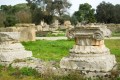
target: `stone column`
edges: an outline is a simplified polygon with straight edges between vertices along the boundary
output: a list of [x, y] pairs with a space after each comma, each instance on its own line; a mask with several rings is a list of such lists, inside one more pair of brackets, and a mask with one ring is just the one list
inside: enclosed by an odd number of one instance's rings
[[105, 46], [104, 41], [104, 35], [99, 26], [91, 25], [93, 26], [77, 26], [73, 29], [71, 31], [75, 32], [73, 33], [75, 40], [75, 44], [72, 49], [70, 49], [69, 53], [71, 54], [67, 57], [62, 58], [60, 62], [60, 66], [61, 68], [70, 69], [86, 71], [90, 71], [107, 72], [111, 70], [116, 63], [115, 56], [111, 54], [110, 55], [110, 50]]

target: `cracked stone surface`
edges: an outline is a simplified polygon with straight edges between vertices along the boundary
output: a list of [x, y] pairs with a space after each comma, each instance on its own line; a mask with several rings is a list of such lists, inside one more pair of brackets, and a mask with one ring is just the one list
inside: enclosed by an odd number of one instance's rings
[[32, 55], [32, 52], [31, 51], [27, 51], [25, 50], [23, 45], [18, 41], [20, 36], [20, 33], [18, 32], [0, 32], [0, 62], [2, 63], [7, 62], [11, 62], [16, 59], [23, 59], [29, 57], [33, 56]]
[[103, 31], [103, 29], [101, 29], [101, 26], [95, 25], [92, 24], [91, 26], [85, 25], [78, 25], [73, 29], [71, 29], [72, 35], [73, 36], [75, 40], [75, 44], [71, 50], [70, 48], [69, 55], [69, 56], [62, 58], [60, 62], [60, 67], [66, 69], [70, 69], [86, 71], [90, 71], [107, 72], [111, 70], [112, 70], [112, 69], [116, 63], [116, 59], [114, 55], [110, 54], [110, 50], [105, 46], [104, 42], [104, 38], [106, 35]]

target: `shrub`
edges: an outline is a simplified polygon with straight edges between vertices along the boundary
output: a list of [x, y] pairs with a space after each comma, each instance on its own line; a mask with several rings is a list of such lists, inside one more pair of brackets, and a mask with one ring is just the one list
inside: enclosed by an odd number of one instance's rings
[[4, 22], [5, 27], [14, 26], [17, 22], [16, 18], [13, 16], [7, 16], [5, 21]]

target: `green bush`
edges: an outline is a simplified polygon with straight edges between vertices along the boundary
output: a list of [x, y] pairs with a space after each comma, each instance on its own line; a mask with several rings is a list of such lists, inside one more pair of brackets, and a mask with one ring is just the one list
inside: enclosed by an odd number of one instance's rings
[[5, 27], [14, 26], [17, 22], [17, 21], [15, 17], [16, 16], [7, 16], [5, 21], [4, 22]]

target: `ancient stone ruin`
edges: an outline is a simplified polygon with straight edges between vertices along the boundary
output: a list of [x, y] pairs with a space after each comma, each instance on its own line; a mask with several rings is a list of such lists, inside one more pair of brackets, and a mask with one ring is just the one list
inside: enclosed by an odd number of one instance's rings
[[37, 70], [38, 72], [43, 73], [48, 70], [46, 69], [49, 67], [47, 63], [44, 62], [37, 58], [32, 57], [32, 53], [31, 51], [27, 51], [25, 50], [23, 45], [19, 42], [20, 34], [20, 32], [0, 32], [0, 64], [3, 65], [8, 66], [10, 65], [14, 68], [16, 68], [29, 67]]
[[19, 40], [22, 41], [35, 41], [36, 39], [35, 28], [35, 24], [16, 24], [15, 27], [14, 27], [0, 28], [0, 32], [20, 32], [20, 36]]
[[3, 64], [9, 63], [15, 60], [16, 59], [23, 59], [29, 57], [33, 56], [32, 55], [32, 52], [30, 51], [26, 51], [20, 42], [19, 43], [20, 33], [18, 32], [0, 32], [0, 63]]
[[110, 55], [110, 50], [105, 46], [104, 41], [104, 35], [102, 30], [101, 32], [100, 26], [94, 25], [88, 25], [84, 26], [80, 25], [78, 25], [73, 29], [71, 30], [72, 34], [71, 34], [75, 39], [75, 44], [72, 49], [70, 49], [69, 53], [70, 53], [68, 57], [64, 57], [60, 62], [60, 66], [61, 68], [70, 69], [85, 71], [89, 71], [91, 72], [95, 71], [100, 72], [107, 72], [111, 70], [112, 70], [112, 69], [116, 63], [115, 56], [111, 54]]

